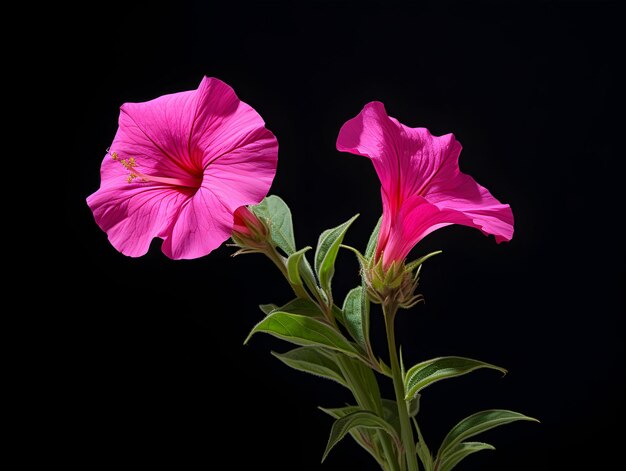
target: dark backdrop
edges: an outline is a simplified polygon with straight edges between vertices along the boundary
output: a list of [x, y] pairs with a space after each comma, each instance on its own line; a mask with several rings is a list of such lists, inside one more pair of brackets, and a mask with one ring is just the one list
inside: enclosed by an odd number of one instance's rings
[[[167, 6], [104, 3], [70, 28], [62, 55], [69, 59], [67, 108], [80, 111], [72, 139], [74, 170], [66, 182], [67, 260], [76, 276], [67, 283], [91, 300], [87, 306], [70, 293], [66, 301], [82, 313], [71, 323], [71, 364], [76, 382], [69, 396], [76, 435], [67, 451], [89, 469], [97, 463], [217, 469], [214, 460], [225, 455], [231, 470], [266, 465], [275, 470], [376, 469], [375, 462], [348, 440], [337, 447], [323, 467], [319, 463], [331, 422], [316, 406], [340, 406], [350, 399], [340, 387], [289, 369], [270, 356], [269, 350], [286, 351], [288, 344], [259, 335], [246, 347], [241, 343], [261, 315], [258, 303], [288, 301], [289, 291], [269, 262], [256, 255], [231, 259], [232, 248], [224, 247], [199, 260], [174, 262], [162, 255], [156, 240], [147, 256], [134, 260], [115, 252], [95, 223], [84, 199], [98, 188], [100, 162], [115, 133], [119, 105], [126, 101], [143, 101], [168, 93], [195, 88], [204, 74], [224, 80], [261, 114], [280, 142], [279, 168], [272, 190], [291, 204], [299, 246], [315, 244], [319, 232], [361, 212], [346, 240], [362, 248], [381, 210], [378, 181], [367, 159], [338, 153], [334, 144], [340, 126], [372, 99], [385, 102], [388, 112], [409, 126], [426, 126], [435, 134], [454, 132], [464, 147], [460, 167], [513, 207], [517, 228], [512, 243], [499, 245], [472, 229], [450, 226], [431, 235], [416, 248], [415, 255], [441, 248], [445, 253], [425, 265], [421, 288], [427, 303], [399, 316], [399, 335], [407, 362], [450, 353], [475, 357], [507, 367], [511, 372], [503, 379], [488, 371], [433, 386], [424, 393], [421, 422], [432, 448], [460, 418], [482, 408], [511, 408], [539, 418], [543, 424], [516, 424], [484, 434], [499, 450], [476, 455], [459, 467], [466, 470], [603, 469], [621, 453], [622, 438], [609, 431], [624, 421], [624, 327], [623, 176], [623, 127], [618, 125], [616, 69], [623, 53], [616, 45], [621, 25], [615, 3], [479, 3], [311, 2], [239, 4], [235, 2], [174, 2]], [[350, 254], [340, 254], [336, 291], [341, 295], [358, 282], [358, 268]], [[373, 339], [381, 352], [381, 315], [373, 313]]]

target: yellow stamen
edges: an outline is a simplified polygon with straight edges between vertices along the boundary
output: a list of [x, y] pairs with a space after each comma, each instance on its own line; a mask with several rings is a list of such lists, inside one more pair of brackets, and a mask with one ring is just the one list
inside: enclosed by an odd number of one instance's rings
[[137, 162], [134, 157], [130, 157], [127, 159], [120, 159], [118, 152], [111, 152], [107, 149], [114, 161], [117, 161], [123, 165], [123, 167], [129, 171], [129, 173], [126, 179], [128, 183], [131, 183], [137, 179], [142, 182], [153, 182], [180, 187], [195, 188], [195, 189], [199, 188], [202, 182], [202, 176], [190, 176], [187, 178], [180, 178], [165, 177], [153, 175], [147, 175], [141, 172], [137, 167]]
[[127, 169], [129, 169], [129, 170], [135, 166], [136, 164], [135, 159], [131, 157], [131, 158], [127, 160], [125, 159], [121, 160], [122, 165]]

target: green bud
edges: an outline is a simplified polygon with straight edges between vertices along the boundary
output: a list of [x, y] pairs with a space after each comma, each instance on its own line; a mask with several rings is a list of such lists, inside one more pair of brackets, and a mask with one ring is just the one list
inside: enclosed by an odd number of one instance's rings
[[394, 302], [398, 307], [409, 308], [423, 300], [423, 296], [419, 294], [415, 294], [418, 284], [419, 278], [419, 270], [414, 271], [408, 268], [403, 261], [395, 261], [385, 268], [380, 258], [377, 262], [372, 258], [368, 264], [363, 267], [367, 289], [368, 296], [372, 302], [380, 304]]

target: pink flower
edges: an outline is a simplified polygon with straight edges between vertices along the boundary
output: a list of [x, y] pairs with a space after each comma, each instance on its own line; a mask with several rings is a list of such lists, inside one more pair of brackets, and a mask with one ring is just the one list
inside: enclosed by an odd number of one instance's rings
[[513, 215], [509, 205], [502, 204], [472, 178], [459, 170], [458, 163], [461, 146], [452, 134], [433, 136], [426, 128], [411, 128], [388, 116], [383, 104], [379, 102], [371, 102], [354, 118], [346, 122], [340, 130], [337, 142], [337, 150], [369, 157], [373, 163], [380, 180], [383, 205], [383, 219], [377, 245], [376, 260], [382, 257], [384, 266], [388, 266], [394, 261], [403, 261], [415, 245], [432, 231], [451, 224], [458, 224], [478, 228], [486, 235], [493, 234], [497, 242], [509, 241], [513, 234]]
[[230, 237], [234, 222], [234, 213], [240, 206], [259, 203], [268, 192], [276, 172], [278, 144], [273, 134], [265, 128], [263, 119], [253, 108], [239, 100], [232, 88], [218, 79], [204, 77], [197, 90], [166, 95], [144, 103], [126, 103], [121, 108], [118, 131], [101, 165], [101, 188], [86, 200], [97, 223], [107, 234], [112, 245], [126, 256], [137, 257], [146, 253], [153, 238], [163, 238], [162, 251], [171, 259], [189, 259], [204, 256], [219, 246]]

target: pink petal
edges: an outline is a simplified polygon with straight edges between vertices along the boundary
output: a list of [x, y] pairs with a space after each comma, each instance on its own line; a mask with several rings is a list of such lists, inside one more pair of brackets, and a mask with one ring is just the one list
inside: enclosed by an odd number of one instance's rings
[[379, 102], [372, 102], [367, 104], [359, 114], [345, 123], [340, 130], [336, 145], [338, 150], [368, 157], [371, 159], [393, 210], [397, 210], [401, 188], [402, 158], [407, 152], [403, 149], [399, 149], [403, 144], [397, 122], [388, 117], [383, 104]]
[[249, 161], [256, 161], [258, 156], [262, 160], [268, 157], [275, 165], [278, 146], [276, 139], [271, 132], [265, 128], [265, 123], [259, 114], [251, 107], [239, 99], [232, 88], [223, 82], [212, 78], [205, 78], [198, 90], [198, 107], [192, 133], [190, 144], [193, 151], [195, 160], [200, 159], [202, 168], [206, 168], [229, 153], [238, 153], [245, 156]]
[[269, 191], [275, 175], [277, 162], [277, 141], [269, 131], [264, 129], [264, 133], [258, 132], [254, 140], [247, 143], [213, 161], [206, 169], [202, 186], [211, 190], [220, 201], [233, 212], [241, 206], [259, 203]]
[[265, 123], [259, 114], [247, 104], [240, 101], [231, 87], [217, 80], [212, 80], [207, 87], [199, 104], [198, 116], [192, 138], [192, 145], [202, 153], [201, 158], [204, 171], [203, 187], [210, 189], [215, 196], [233, 212], [240, 206], [259, 203], [268, 192], [276, 172], [278, 143], [273, 134], [265, 128]]
[[233, 227], [233, 210], [225, 205], [207, 188], [201, 187], [194, 196], [184, 203], [174, 223], [168, 230], [168, 234], [163, 243], [162, 250], [167, 257], [174, 259], [192, 259], [206, 255], [221, 245], [225, 240], [229, 238]]
[[152, 239], [156, 237], [163, 237], [177, 214], [181, 205], [190, 196], [176, 190], [165, 187], [145, 186], [140, 183], [127, 184], [123, 178], [120, 186], [104, 186], [88, 198], [87, 202], [93, 213], [96, 221], [101, 229], [106, 232], [111, 243], [116, 249], [127, 256], [136, 257], [144, 255], [148, 250]]
[[139, 170], [146, 174], [167, 176], [174, 178], [187, 178], [190, 172], [197, 172], [198, 170], [191, 158], [190, 145], [194, 120], [200, 99], [207, 80], [205, 77], [197, 90], [165, 95], [150, 101], [139, 103], [125, 103], [120, 109], [119, 128], [110, 150], [118, 152], [121, 159], [133, 157], [137, 160]]

